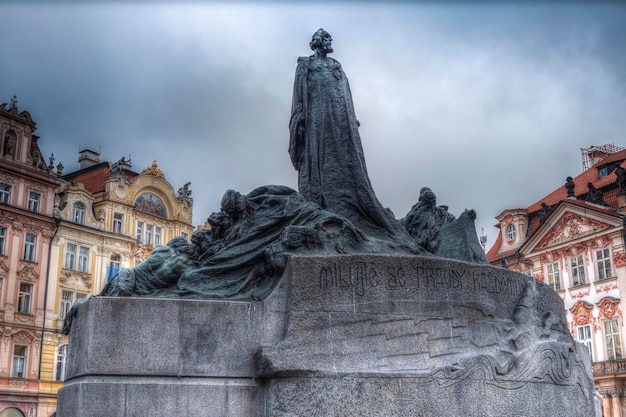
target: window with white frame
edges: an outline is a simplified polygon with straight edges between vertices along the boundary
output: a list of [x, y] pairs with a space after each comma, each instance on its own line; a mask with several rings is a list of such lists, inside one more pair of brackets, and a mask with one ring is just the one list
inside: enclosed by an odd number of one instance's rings
[[570, 258], [571, 274], [572, 282], [572, 286], [577, 286], [582, 285], [586, 283], [584, 263], [584, 256], [581, 254]]
[[6, 234], [7, 230], [6, 227], [0, 227], [0, 255], [4, 255], [5, 254], [6, 238]]
[[61, 303], [60, 308], [59, 315], [61, 319], [65, 319], [71, 308], [73, 303], [73, 292], [71, 291], [63, 290], [61, 296]]
[[123, 214], [119, 213], [114, 213], [113, 218], [113, 232], [119, 234], [123, 234]]
[[136, 234], [136, 239], [138, 243], [143, 243], [143, 237], [144, 223], [141, 221], [137, 221]]
[[534, 277], [533, 276], [532, 270], [526, 270], [522, 272], [524, 273], [523, 274], [530, 277]]
[[619, 319], [611, 319], [603, 322], [605, 337], [607, 353], [607, 359], [622, 359], [621, 343], [621, 339], [619, 329]]
[[145, 243], [149, 245], [152, 244], [153, 230], [153, 225], [149, 224], [146, 224], [145, 239]]
[[30, 233], [26, 233], [25, 236], [24, 250], [23, 259], [29, 261], [35, 261], [36, 238], [36, 235]]
[[67, 356], [68, 345], [63, 345], [58, 348], [56, 367], [56, 372], [55, 381], [64, 381], [66, 376]]
[[189, 241], [189, 235], [187, 233], [183, 232], [182, 231], [181, 235], [185, 240]]
[[593, 342], [591, 325], [589, 323], [588, 325], [578, 326], [577, 331], [578, 341], [580, 342], [588, 348], [592, 363], [593, 361]]
[[155, 227], [154, 244], [154, 246], [158, 246], [162, 244], [162, 231], [161, 227]]
[[61, 319], [65, 319], [72, 306], [76, 300], [87, 298], [87, 294], [83, 293], [75, 293], [70, 290], [62, 290], [60, 303], [59, 316]]
[[40, 194], [33, 192], [29, 192], [28, 205], [28, 210], [32, 212], [39, 212]]
[[14, 378], [25, 378], [26, 372], [27, 346], [14, 345], [12, 364], [11, 377]]
[[557, 290], [561, 289], [560, 273], [559, 262], [554, 262], [546, 265], [546, 273], [548, 284], [552, 289]]
[[10, 198], [11, 186], [4, 184], [0, 184], [0, 203], [5, 204], [9, 204], [10, 200]]
[[66, 245], [65, 264], [65, 268], [68, 269], [75, 269], [75, 264], [77, 247], [75, 244], [67, 243]]
[[596, 251], [596, 256], [597, 274], [598, 280], [602, 280], [607, 279], [613, 276], [612, 273], [610, 254], [609, 248], [604, 248]]
[[79, 252], [78, 267], [78, 271], [86, 273], [88, 272], [89, 254], [89, 248], [85, 247], [80, 247]]
[[510, 224], [507, 228], [506, 231], [507, 235], [507, 239], [510, 241], [515, 239], [516, 235], [516, 228], [514, 224]]
[[18, 301], [18, 312], [24, 314], [30, 314], [31, 308], [31, 304], [33, 287], [32, 284], [21, 283], [19, 284]]
[[73, 206], [73, 215], [74, 223], [80, 224], [84, 224], [85, 208], [84, 204], [80, 202], [75, 202]]

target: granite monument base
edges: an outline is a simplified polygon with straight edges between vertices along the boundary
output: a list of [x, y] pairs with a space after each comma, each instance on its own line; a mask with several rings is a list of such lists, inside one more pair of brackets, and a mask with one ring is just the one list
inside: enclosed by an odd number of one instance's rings
[[562, 301], [553, 290], [529, 277], [505, 269], [438, 258], [392, 255], [293, 256], [279, 284], [266, 300], [247, 302], [95, 297], [80, 307], [72, 327], [67, 381], [59, 393], [58, 417], [140, 416], [394, 416], [498, 416], [594, 415], [593, 386], [589, 358], [583, 346], [574, 341], [567, 327]]

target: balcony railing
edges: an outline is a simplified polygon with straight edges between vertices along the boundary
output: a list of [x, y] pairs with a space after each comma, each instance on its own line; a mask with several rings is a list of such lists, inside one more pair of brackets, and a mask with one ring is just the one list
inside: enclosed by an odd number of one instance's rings
[[606, 375], [615, 374], [622, 374], [626, 373], [626, 359], [618, 359], [616, 360], [611, 360], [599, 362], [593, 362], [592, 367], [594, 376]]

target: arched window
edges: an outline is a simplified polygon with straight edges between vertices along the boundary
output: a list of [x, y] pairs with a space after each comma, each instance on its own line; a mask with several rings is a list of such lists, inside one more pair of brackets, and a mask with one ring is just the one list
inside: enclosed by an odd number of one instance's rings
[[75, 202], [74, 205], [73, 218], [75, 223], [80, 224], [84, 224], [85, 207], [83, 203], [79, 202]]
[[0, 417], [25, 417], [24, 413], [20, 410], [16, 408], [11, 407], [11, 408], [4, 409], [1, 413], [0, 411]]
[[64, 345], [59, 347], [57, 356], [56, 369], [56, 381], [64, 381], [66, 377], [67, 353], [68, 345]]

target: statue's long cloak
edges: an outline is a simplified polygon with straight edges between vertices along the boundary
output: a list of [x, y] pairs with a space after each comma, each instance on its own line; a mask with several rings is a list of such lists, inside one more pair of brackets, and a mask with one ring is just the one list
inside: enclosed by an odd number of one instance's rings
[[307, 200], [348, 219], [369, 236], [398, 241], [409, 241], [408, 235], [390, 211], [381, 205], [372, 188], [368, 175], [349, 85], [340, 63], [331, 58], [312, 57], [299, 57], [295, 78], [290, 127], [290, 140], [289, 151], [293, 165], [299, 172], [299, 191]]

